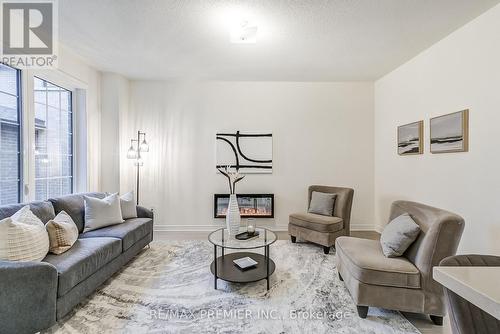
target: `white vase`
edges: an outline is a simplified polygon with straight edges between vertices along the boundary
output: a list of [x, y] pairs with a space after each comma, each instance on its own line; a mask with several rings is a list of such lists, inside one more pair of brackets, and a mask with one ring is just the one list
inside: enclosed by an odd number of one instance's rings
[[229, 235], [233, 236], [237, 234], [239, 231], [241, 220], [241, 218], [238, 204], [236, 195], [235, 194], [231, 194], [229, 200], [228, 208], [226, 214], [226, 224], [229, 234]]

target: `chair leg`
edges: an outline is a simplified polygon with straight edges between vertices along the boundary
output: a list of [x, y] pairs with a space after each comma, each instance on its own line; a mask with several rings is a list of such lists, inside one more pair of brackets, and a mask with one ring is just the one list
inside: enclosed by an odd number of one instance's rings
[[323, 245], [324, 254], [329, 254], [330, 250], [330, 247], [324, 246]]
[[367, 306], [365, 306], [357, 305], [357, 309], [358, 315], [359, 317], [365, 319], [367, 316], [369, 307]]
[[430, 315], [430, 318], [434, 324], [438, 326], [442, 326], [443, 324], [443, 318], [442, 316], [438, 316]]
[[344, 281], [343, 277], [341, 276], [340, 272], [338, 272], [338, 276], [340, 280], [340, 281]]
[[296, 236], [291, 236], [293, 235], [290, 236], [291, 240], [292, 243], [296, 243]]

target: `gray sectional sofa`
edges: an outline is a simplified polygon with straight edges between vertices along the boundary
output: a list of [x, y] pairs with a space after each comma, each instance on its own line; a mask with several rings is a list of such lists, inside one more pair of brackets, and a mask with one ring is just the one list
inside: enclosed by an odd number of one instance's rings
[[[70, 195], [41, 202], [28, 203], [33, 213], [45, 223], [54, 218], [62, 209], [72, 217], [80, 232], [79, 238], [71, 249], [60, 255], [48, 254], [42, 262], [22, 262], [0, 261], [0, 333], [33, 333], [48, 328], [71, 311], [74, 307], [122, 267], [153, 240], [153, 215], [151, 211], [139, 206], [137, 208], [138, 218], [128, 219], [123, 223], [88, 232], [82, 233], [84, 226], [84, 195], [100, 198], [105, 198], [105, 193], [87, 193]], [[0, 207], [0, 220], [9, 217], [27, 204], [17, 204]]]

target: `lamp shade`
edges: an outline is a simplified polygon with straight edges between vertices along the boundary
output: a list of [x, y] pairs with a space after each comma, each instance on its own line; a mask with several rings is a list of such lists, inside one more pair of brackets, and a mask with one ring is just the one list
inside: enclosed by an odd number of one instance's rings
[[132, 144], [128, 150], [127, 155], [128, 160], [129, 159], [136, 159], [137, 157], [137, 152], [134, 148]]
[[145, 139], [141, 142], [140, 147], [140, 151], [143, 152], [149, 152], [149, 146], [146, 141]]

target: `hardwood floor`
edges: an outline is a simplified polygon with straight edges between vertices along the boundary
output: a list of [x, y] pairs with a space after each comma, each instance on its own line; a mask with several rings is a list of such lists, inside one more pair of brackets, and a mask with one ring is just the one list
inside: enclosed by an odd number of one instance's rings
[[[448, 317], [445, 317], [443, 326], [435, 326], [431, 321], [428, 316], [418, 314], [402, 312], [402, 314], [423, 334], [452, 334]], [[208, 232], [204, 231], [200, 232], [195, 231], [181, 232], [168, 231], [170, 232], [155, 232], [154, 237], [154, 241], [171, 240], [206, 240], [207, 238]], [[380, 239], [380, 234], [375, 231], [352, 231], [350, 236], [375, 240]], [[280, 240], [288, 240], [289, 238], [288, 232], [284, 231], [278, 231], [280, 232], [275, 232]]]

